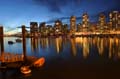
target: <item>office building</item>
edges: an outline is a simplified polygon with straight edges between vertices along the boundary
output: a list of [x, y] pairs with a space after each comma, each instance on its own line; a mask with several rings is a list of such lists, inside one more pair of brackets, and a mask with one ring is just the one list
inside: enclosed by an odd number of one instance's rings
[[76, 31], [76, 17], [75, 16], [71, 16], [70, 21], [70, 31], [71, 33], [75, 33]]
[[100, 13], [99, 18], [99, 22], [98, 23], [100, 30], [103, 30], [105, 28], [106, 24], [106, 16], [102, 13]]
[[120, 13], [118, 11], [114, 11], [110, 13], [109, 16], [109, 22], [112, 27], [112, 29], [115, 29], [120, 28], [119, 25], [120, 18], [118, 17], [120, 17]]
[[57, 33], [62, 31], [62, 22], [60, 20], [56, 20], [54, 26], [55, 32], [57, 32]]
[[38, 33], [38, 23], [36, 22], [30, 22], [30, 32], [32, 36], [36, 36]]
[[89, 27], [89, 17], [87, 13], [84, 13], [82, 16], [82, 26], [85, 27]]

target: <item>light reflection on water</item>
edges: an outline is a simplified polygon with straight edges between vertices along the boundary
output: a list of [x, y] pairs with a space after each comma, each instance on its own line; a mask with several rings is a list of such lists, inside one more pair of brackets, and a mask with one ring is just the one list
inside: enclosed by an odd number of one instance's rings
[[[106, 37], [102, 38], [98, 37], [90, 38], [92, 37], [83, 37], [69, 38], [65, 38], [60, 37], [56, 38], [26, 38], [27, 55], [36, 56], [38, 57], [43, 56], [50, 58], [52, 56], [57, 56], [57, 54], [63, 55], [63, 57], [65, 53], [69, 54], [65, 56], [74, 56], [80, 57], [79, 56], [79, 55], [83, 55], [81, 56], [86, 59], [91, 56], [92, 58], [91, 54], [95, 53], [94, 54], [95, 57], [98, 53], [99, 55], [100, 56], [104, 56], [109, 58], [110, 59], [114, 58], [119, 59], [120, 57], [120, 38], [114, 37], [115, 38]], [[23, 52], [22, 45], [22, 43], [16, 43], [12, 45], [10, 45], [8, 44], [8, 40], [10, 40], [14, 42], [15, 42], [16, 37], [15, 39], [15, 37], [5, 37], [4, 40], [4, 46], [5, 52], [15, 53], [19, 53], [19, 54]]]
[[[38, 58], [43, 56], [46, 60], [45, 65], [42, 69], [33, 69], [31, 75], [27, 77], [21, 74], [20, 72], [14, 73], [11, 75], [10, 76], [11, 71], [7, 76], [2, 74], [0, 74], [0, 78], [2, 75], [3, 79], [41, 79], [39, 78], [48, 79], [90, 79], [88, 78], [95, 79], [114, 79], [119, 77], [120, 69], [120, 38], [118, 37], [83, 37], [69, 38], [65, 38], [59, 37], [57, 38], [26, 38], [27, 57], [28, 56], [34, 56], [38, 57]], [[15, 41], [16, 38], [14, 37], [5, 37], [4, 40], [4, 50], [5, 52], [16, 53], [21, 54], [23, 51], [22, 47], [22, 43], [16, 43]], [[8, 40], [11, 40], [15, 42], [15, 44], [11, 45], [8, 45]]]

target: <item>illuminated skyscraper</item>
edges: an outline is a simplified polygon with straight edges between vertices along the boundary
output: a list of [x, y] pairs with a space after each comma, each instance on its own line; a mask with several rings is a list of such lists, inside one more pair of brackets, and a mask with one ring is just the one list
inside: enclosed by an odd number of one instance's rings
[[87, 13], [84, 13], [82, 17], [82, 26], [85, 27], [89, 27], [89, 17]]
[[62, 22], [60, 20], [56, 20], [55, 23], [55, 25], [54, 26], [59, 29], [61, 29], [62, 25]]
[[113, 29], [115, 29], [120, 28], [118, 26], [120, 23], [119, 24], [120, 18], [120, 13], [118, 11], [114, 11], [110, 13], [109, 16], [109, 20], [110, 18], [109, 22]]
[[50, 25], [47, 26], [45, 22], [41, 22], [43, 23], [40, 23], [39, 27], [39, 31], [41, 36], [47, 36], [49, 32], [49, 28], [51, 27], [47, 27]]
[[109, 26], [112, 30], [113, 23], [112, 25], [112, 13], [110, 13], [109, 16]]
[[82, 30], [82, 26], [80, 22], [78, 25], [77, 23], [77, 32], [80, 32]]
[[118, 24], [120, 27], [120, 13], [119, 11], [118, 20]]
[[76, 31], [76, 17], [75, 16], [71, 16], [70, 21], [70, 31], [71, 33], [75, 33]]
[[38, 32], [38, 23], [36, 22], [30, 22], [30, 32], [32, 36], [36, 36]]
[[39, 24], [39, 32], [41, 32], [41, 33], [45, 31], [46, 27], [46, 23], [44, 22], [43, 22]]
[[99, 16], [99, 25], [100, 29], [104, 29], [104, 28], [106, 25], [106, 18], [104, 14], [102, 12]]
[[60, 20], [56, 20], [54, 26], [54, 28], [56, 33], [60, 33], [62, 30], [62, 22]]
[[62, 28], [62, 32], [63, 34], [67, 34], [68, 32], [68, 24], [63, 24]]

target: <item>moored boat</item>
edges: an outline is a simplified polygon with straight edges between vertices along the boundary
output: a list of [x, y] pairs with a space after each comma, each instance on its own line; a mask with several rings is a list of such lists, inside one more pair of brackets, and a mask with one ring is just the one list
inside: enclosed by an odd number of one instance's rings
[[34, 67], [39, 67], [43, 66], [45, 62], [45, 58], [43, 57], [40, 58], [33, 63]]
[[8, 44], [14, 44], [14, 42], [12, 41], [8, 41]]
[[20, 39], [16, 39], [16, 42], [22, 42], [22, 40]]
[[29, 66], [23, 66], [20, 68], [21, 72], [21, 73], [26, 74], [30, 74], [31, 73], [31, 69], [29, 69]]

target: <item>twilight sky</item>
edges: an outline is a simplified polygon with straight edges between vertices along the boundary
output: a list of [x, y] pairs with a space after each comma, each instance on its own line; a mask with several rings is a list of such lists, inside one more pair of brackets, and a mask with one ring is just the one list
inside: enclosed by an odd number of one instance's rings
[[45, 22], [49, 23], [53, 23], [54, 21], [54, 20], [58, 19], [62, 20], [63, 23], [69, 23], [69, 19], [71, 15], [74, 15], [78, 17], [78, 22], [80, 22], [81, 17], [84, 12], [86, 12], [90, 15], [90, 19], [91, 21], [95, 21], [94, 17], [95, 18], [98, 17], [98, 13], [103, 12], [106, 14], [113, 10], [117, 10], [120, 11], [120, 0], [0, 0], [0, 25], [3, 25], [5, 27], [9, 27], [14, 28], [12, 27], [22, 26], [20, 25], [24, 24], [28, 26], [30, 21], [41, 22], [45, 21]]

